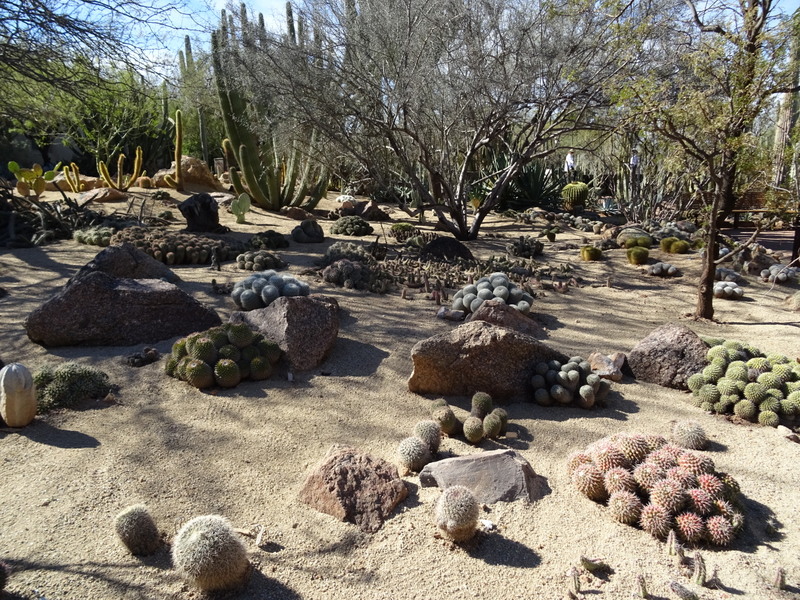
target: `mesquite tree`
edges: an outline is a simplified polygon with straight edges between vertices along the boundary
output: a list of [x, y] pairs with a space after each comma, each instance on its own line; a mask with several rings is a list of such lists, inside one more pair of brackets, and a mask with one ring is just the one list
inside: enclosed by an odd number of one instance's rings
[[756, 120], [769, 106], [774, 94], [793, 89], [786, 55], [789, 43], [788, 20], [779, 15], [772, 0], [721, 0], [703, 3], [686, 0], [683, 12], [671, 14], [668, 21], [652, 20], [648, 34], [642, 36], [641, 52], [646, 52], [651, 60], [646, 69], [619, 80], [618, 97], [623, 98], [628, 108], [642, 116], [649, 128], [675, 143], [688, 156], [702, 164], [710, 182], [710, 194], [704, 197], [707, 220], [706, 255], [694, 314], [696, 318], [713, 318], [713, 286], [716, 267], [718, 219], [734, 208], [734, 187], [740, 160], [748, 148], [758, 144], [752, 130]]
[[[626, 63], [626, 45], [609, 26], [610, 15], [603, 9], [616, 3], [579, 0], [497, 0], [492, 2], [453, 0], [305, 0], [297, 11], [313, 41], [295, 45], [288, 36], [270, 36], [268, 42], [245, 59], [247, 73], [263, 80], [254, 87], [300, 112], [303, 121], [320, 132], [321, 137], [374, 173], [385, 167], [388, 157], [420, 198], [424, 207], [435, 211], [440, 226], [460, 239], [474, 239], [488, 212], [494, 208], [507, 185], [526, 163], [559, 150], [558, 141], [564, 133], [593, 126], [594, 109], [608, 104], [603, 85]], [[481, 178], [475, 166], [489, 148], [509, 158], [490, 178], [476, 211], [469, 202]]]

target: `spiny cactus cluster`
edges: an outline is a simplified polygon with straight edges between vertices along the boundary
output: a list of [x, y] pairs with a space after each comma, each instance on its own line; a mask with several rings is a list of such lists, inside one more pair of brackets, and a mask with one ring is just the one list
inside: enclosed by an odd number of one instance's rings
[[626, 254], [629, 263], [635, 265], [641, 265], [646, 264], [649, 258], [649, 251], [646, 247], [638, 246], [634, 246], [627, 249]]
[[629, 249], [637, 247], [648, 249], [651, 247], [653, 241], [651, 237], [647, 236], [639, 236], [637, 237], [629, 237], [624, 240], [624, 248]]
[[686, 254], [690, 249], [690, 245], [687, 241], [674, 237], [666, 237], [660, 240], [659, 245], [662, 252], [676, 254]]
[[445, 400], [441, 399], [434, 402], [431, 407], [431, 417], [438, 424], [445, 435], [452, 436], [462, 432], [467, 441], [473, 444], [477, 444], [484, 438], [495, 439], [506, 433], [508, 422], [508, 413], [501, 407], [494, 408], [491, 396], [483, 392], [476, 392], [472, 397], [470, 414], [462, 424]]
[[322, 243], [324, 240], [324, 233], [320, 225], [313, 219], [305, 219], [291, 231], [291, 236], [294, 241], [300, 243]]
[[389, 236], [395, 239], [399, 243], [405, 243], [410, 238], [420, 234], [420, 230], [410, 223], [400, 222], [393, 224], [389, 229]]
[[273, 230], [266, 230], [266, 231], [252, 235], [247, 243], [248, 248], [254, 250], [258, 250], [262, 249], [267, 250], [274, 250], [289, 247], [289, 242], [285, 237], [285, 236]]
[[256, 273], [235, 283], [231, 293], [231, 297], [240, 309], [246, 311], [267, 307], [276, 299], [281, 296], [309, 296], [310, 288], [307, 283], [288, 275], [281, 275], [272, 270], [268, 270], [260, 273]]
[[36, 387], [37, 397], [37, 404], [39, 412], [45, 412], [58, 408], [67, 408], [85, 400], [105, 397], [111, 390], [108, 375], [99, 369], [93, 367], [72, 362], [68, 362], [54, 367], [50, 365], [45, 366], [35, 372], [33, 378]]
[[675, 277], [681, 275], [677, 267], [669, 263], [662, 262], [658, 262], [650, 266], [647, 269], [648, 274], [660, 277]]
[[527, 258], [529, 259], [541, 255], [543, 251], [544, 245], [542, 242], [532, 236], [521, 236], [509, 244], [506, 245], [506, 251], [509, 255], [517, 257]]
[[403, 439], [398, 445], [396, 452], [398, 463], [405, 472], [420, 472], [424, 466], [433, 461], [439, 448], [442, 435], [442, 428], [436, 420], [423, 420], [415, 424], [412, 436]]
[[238, 255], [236, 259], [238, 268], [242, 270], [257, 271], [264, 271], [270, 269], [280, 269], [285, 268], [287, 264], [281, 257], [266, 250], [259, 250], [255, 251], [248, 251]]
[[366, 265], [371, 265], [376, 262], [375, 258], [371, 255], [365, 246], [355, 243], [354, 242], [336, 242], [327, 249], [320, 263], [325, 266], [342, 259], [346, 259], [355, 262], [359, 262]]
[[781, 419], [791, 423], [800, 415], [800, 365], [782, 354], [765, 355], [754, 347], [731, 340], [711, 345], [706, 356], [711, 363], [700, 372], [690, 375], [687, 384], [692, 393], [691, 402], [706, 411], [722, 414], [732, 413], [743, 419], [774, 427], [778, 425]]
[[796, 282], [800, 276], [800, 269], [797, 268], [779, 264], [775, 264], [766, 269], [762, 270], [760, 274], [762, 281], [772, 283], [777, 283], [782, 284]]
[[373, 227], [362, 217], [355, 215], [340, 217], [331, 227], [331, 234], [354, 236], [362, 236], [370, 234], [374, 231]]
[[172, 544], [172, 556], [175, 567], [187, 581], [204, 591], [226, 590], [240, 587], [245, 583], [250, 572], [250, 565], [245, 546], [229, 521], [220, 515], [207, 515], [193, 518], [181, 527]]
[[705, 455], [671, 444], [661, 435], [615, 434], [601, 439], [569, 457], [567, 468], [573, 485], [583, 494], [595, 502], [606, 503], [611, 517], [624, 524], [637, 525], [658, 539], [665, 539], [673, 530], [681, 541], [691, 545], [707, 543], [717, 546], [728, 546], [742, 528], [744, 516], [741, 510], [739, 485], [730, 475], [715, 471], [714, 461]]
[[195, 234], [174, 232], [164, 228], [155, 228], [151, 229], [136, 226], [124, 229], [114, 234], [109, 244], [117, 246], [127, 241], [157, 260], [169, 265], [192, 264], [210, 264], [212, 249], [216, 247], [220, 261], [232, 260], [245, 249], [244, 244], [236, 241], [215, 239]]
[[563, 364], [556, 360], [538, 363], [534, 368], [534, 373], [531, 380], [534, 401], [541, 406], [564, 405], [569, 405], [573, 404], [585, 409], [591, 408], [596, 405], [602, 406], [611, 386], [609, 381], [592, 372], [589, 362], [579, 356], [571, 357], [568, 362]]
[[341, 259], [324, 268], [322, 272], [322, 277], [324, 281], [350, 289], [367, 290], [371, 288], [371, 271], [369, 266], [360, 262], [356, 262], [346, 259]]
[[453, 299], [452, 310], [462, 310], [468, 312], [475, 312], [485, 301], [497, 299], [508, 305], [518, 309], [523, 314], [529, 313], [533, 302], [532, 295], [524, 291], [511, 281], [505, 273], [495, 272], [487, 276], [479, 278], [475, 284], [469, 284], [454, 294]]
[[480, 505], [471, 490], [465, 486], [455, 485], [445, 489], [436, 504], [435, 519], [437, 527], [449, 538], [456, 542], [466, 541], [473, 537], [476, 532], [480, 513]]
[[740, 299], [744, 296], [744, 289], [736, 283], [731, 281], [718, 281], [714, 283], [713, 294], [715, 298], [735, 300]]
[[166, 375], [185, 381], [194, 387], [201, 389], [217, 385], [221, 387], [235, 387], [244, 379], [265, 380], [272, 375], [275, 365], [281, 357], [282, 351], [276, 343], [253, 331], [244, 323], [230, 323], [201, 332], [194, 333], [175, 342], [165, 364]]
[[96, 226], [77, 230], [73, 232], [73, 239], [82, 244], [93, 245], [103, 247], [109, 246], [111, 238], [116, 231], [114, 228], [105, 226]]

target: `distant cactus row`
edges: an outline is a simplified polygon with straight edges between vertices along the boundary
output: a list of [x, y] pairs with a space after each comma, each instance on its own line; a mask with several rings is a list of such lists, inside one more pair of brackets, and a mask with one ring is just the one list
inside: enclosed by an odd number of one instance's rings
[[56, 408], [68, 408], [76, 404], [89, 399], [104, 398], [111, 390], [108, 374], [94, 367], [68, 362], [57, 366], [45, 366], [35, 372], [33, 378], [36, 389], [38, 411], [42, 413]]
[[201, 389], [216, 385], [224, 388], [235, 387], [244, 379], [259, 380], [268, 379], [273, 374], [274, 366], [283, 354], [278, 345], [252, 330], [244, 323], [222, 325], [178, 339], [173, 345], [171, 354], [166, 358], [165, 371], [169, 376], [185, 381], [194, 387]]
[[119, 245], [127, 241], [157, 260], [169, 265], [192, 264], [207, 264], [211, 262], [212, 249], [216, 248], [221, 261], [233, 260], [239, 253], [245, 250], [243, 243], [227, 240], [219, 240], [203, 236], [187, 233], [176, 233], [164, 228], [149, 228], [135, 226], [124, 229], [114, 234], [110, 241], [110, 245]]
[[592, 372], [590, 364], [580, 356], [571, 357], [568, 362], [563, 364], [556, 360], [538, 363], [534, 368], [534, 373], [531, 379], [534, 401], [541, 406], [564, 405], [576, 405], [587, 410], [595, 405], [602, 406], [611, 388], [611, 383], [607, 380]]
[[660, 240], [659, 245], [662, 252], [677, 254], [684, 254], [689, 252], [690, 248], [689, 242], [680, 239], [676, 237], [666, 237]]
[[686, 382], [692, 394], [690, 402], [706, 411], [721, 414], [734, 414], [743, 420], [757, 422], [763, 425], [776, 427], [782, 419], [790, 423], [794, 422], [800, 414], [800, 365], [781, 354], [771, 354], [766, 356], [757, 348], [731, 340], [712, 344], [706, 356], [710, 362], [701, 372], [691, 375]]
[[241, 270], [258, 271], [264, 271], [270, 269], [283, 269], [288, 265], [281, 257], [266, 250], [257, 250], [255, 251], [248, 251], [238, 255], [236, 259], [237, 263], [237, 267]]
[[479, 278], [475, 284], [470, 284], [455, 293], [453, 297], [452, 310], [461, 310], [469, 313], [474, 312], [487, 300], [499, 300], [504, 303], [519, 310], [523, 314], [529, 313], [533, 302], [533, 296], [524, 291], [511, 281], [505, 273], [495, 271], [488, 276]]
[[569, 457], [567, 467], [572, 483], [579, 492], [596, 502], [605, 503], [612, 518], [622, 523], [637, 526], [658, 539], [666, 539], [672, 531], [684, 544], [695, 545], [706, 543], [717, 546], [729, 546], [744, 524], [744, 516], [741, 507], [739, 485], [730, 475], [715, 471], [714, 462], [704, 454], [687, 450], [670, 443], [661, 435], [615, 434], [601, 439]]
[[309, 285], [305, 282], [288, 275], [281, 275], [272, 270], [268, 270], [250, 276], [235, 283], [231, 295], [235, 303], [241, 310], [247, 311], [267, 307], [280, 296], [307, 296], [311, 293]]

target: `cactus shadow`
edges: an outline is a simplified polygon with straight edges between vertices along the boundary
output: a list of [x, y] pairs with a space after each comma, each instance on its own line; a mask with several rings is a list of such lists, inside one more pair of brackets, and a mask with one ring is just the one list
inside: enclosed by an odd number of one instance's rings
[[297, 592], [280, 582], [265, 575], [259, 569], [254, 568], [246, 587], [244, 589], [224, 592], [206, 593], [203, 597], [209, 600], [220, 600], [235, 599], [240, 600], [249, 599], [278, 598], [282, 600], [301, 600], [302, 596]]
[[489, 533], [479, 532], [475, 539], [465, 549], [472, 558], [480, 559], [489, 565], [513, 567], [518, 568], [535, 568], [541, 564], [541, 557], [528, 546], [497, 533]]
[[[100, 441], [89, 435], [82, 432], [57, 428], [42, 420], [35, 420], [32, 424], [23, 429], [19, 430], [18, 434], [26, 437], [30, 440], [37, 443], [64, 449], [74, 449], [95, 448], [100, 446]], [[5, 436], [4, 432], [0, 432], [0, 440]]]
[[761, 546], [777, 551], [780, 549], [773, 544], [784, 539], [783, 525], [777, 518], [774, 512], [766, 505], [747, 497], [743, 497], [742, 506], [745, 516], [745, 521], [743, 530], [735, 540], [732, 548], [747, 553], [753, 553]]
[[[408, 492], [408, 494], [404, 500], [400, 503], [407, 509], [415, 508], [421, 506], [422, 504], [419, 497], [419, 492], [420, 486], [407, 479], [402, 479]], [[395, 511], [392, 512], [389, 518], [393, 518]], [[440, 460], [438, 456], [436, 460]], [[450, 458], [446, 456], [445, 458]]]

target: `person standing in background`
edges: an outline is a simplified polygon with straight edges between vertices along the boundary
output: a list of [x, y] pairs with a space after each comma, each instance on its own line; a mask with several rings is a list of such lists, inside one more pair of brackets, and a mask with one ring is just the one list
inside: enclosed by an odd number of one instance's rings
[[571, 150], [567, 153], [564, 165], [564, 170], [568, 182], [572, 182], [574, 180], [575, 168], [575, 161], [574, 156]]

